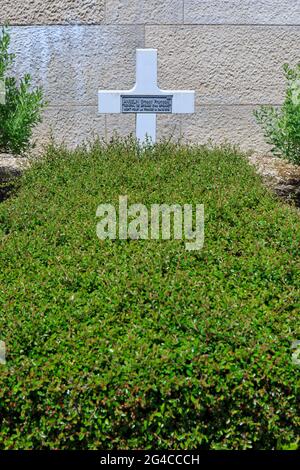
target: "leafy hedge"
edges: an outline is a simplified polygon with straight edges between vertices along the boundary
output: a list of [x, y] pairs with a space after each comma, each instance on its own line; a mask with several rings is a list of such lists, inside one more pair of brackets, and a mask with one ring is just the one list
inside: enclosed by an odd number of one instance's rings
[[[296, 209], [284, 205], [265, 189], [244, 156], [229, 148], [189, 147], [162, 143], [138, 156], [133, 143], [116, 141], [108, 146], [96, 144], [89, 150], [83, 148], [70, 152], [62, 148], [49, 148], [45, 158], [26, 172], [17, 195], [0, 205], [1, 312], [0, 337], [7, 345], [7, 365], [0, 365], [0, 449], [130, 449], [134, 448], [179, 449], [267, 449], [296, 448], [299, 428], [299, 369], [291, 361], [291, 342], [299, 339], [299, 263], [300, 219]], [[186, 252], [183, 241], [99, 241], [96, 235], [96, 207], [103, 202], [117, 203], [119, 195], [128, 195], [130, 203], [204, 203], [206, 212], [205, 245], [202, 251]]]
[[292, 163], [300, 165], [300, 62], [293, 68], [286, 63], [283, 68], [287, 84], [286, 85], [285, 99], [281, 107], [268, 105], [264, 105], [255, 110], [254, 114], [258, 123], [263, 128], [265, 137], [268, 144], [272, 146], [271, 150], [274, 155], [286, 159]]
[[9, 52], [10, 48], [10, 33], [4, 26], [0, 32], [0, 91], [4, 92], [4, 103], [0, 99], [0, 152], [9, 153], [20, 154], [24, 153], [34, 146], [32, 139], [33, 129], [41, 120], [42, 116], [42, 112], [46, 106], [43, 95], [43, 90], [39, 87], [32, 90], [32, 79], [29, 73], [22, 78], [11, 76], [11, 68], [15, 59], [15, 54]]

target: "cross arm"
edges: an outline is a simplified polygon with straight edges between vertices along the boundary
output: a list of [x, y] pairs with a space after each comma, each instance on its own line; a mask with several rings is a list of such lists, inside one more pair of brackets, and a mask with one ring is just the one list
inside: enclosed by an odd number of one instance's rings
[[101, 113], [121, 113], [121, 97], [124, 92], [120, 91], [104, 91], [100, 90], [98, 93], [98, 112]]
[[172, 113], [177, 114], [183, 114], [194, 113], [195, 92], [193, 91], [188, 90], [180, 91], [168, 91], [164, 90], [163, 92], [165, 93], [173, 96], [172, 109]]

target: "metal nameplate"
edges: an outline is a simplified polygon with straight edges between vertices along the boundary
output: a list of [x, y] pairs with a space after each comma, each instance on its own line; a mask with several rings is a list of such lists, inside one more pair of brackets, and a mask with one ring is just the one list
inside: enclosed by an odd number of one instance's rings
[[172, 113], [172, 104], [173, 96], [163, 96], [131, 95], [121, 95], [121, 113], [138, 113], [167, 114]]

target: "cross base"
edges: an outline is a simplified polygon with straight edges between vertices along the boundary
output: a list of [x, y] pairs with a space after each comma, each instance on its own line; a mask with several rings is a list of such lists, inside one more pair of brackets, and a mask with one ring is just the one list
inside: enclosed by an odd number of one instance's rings
[[147, 139], [152, 141], [152, 143], [156, 143], [156, 114], [136, 114], [136, 139], [142, 143], [146, 143]]

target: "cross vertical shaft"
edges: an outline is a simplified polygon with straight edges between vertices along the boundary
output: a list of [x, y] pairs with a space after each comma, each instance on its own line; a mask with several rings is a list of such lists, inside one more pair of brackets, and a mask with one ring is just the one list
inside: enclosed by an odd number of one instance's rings
[[[158, 92], [157, 79], [157, 50], [153, 49], [143, 50], [139, 48], [136, 52], [136, 83], [135, 88], [137, 93], [146, 94]], [[141, 143], [145, 143], [147, 139], [152, 141], [154, 144], [156, 141], [156, 114], [136, 114], [136, 137]]]
[[158, 92], [157, 79], [157, 50], [153, 49], [137, 49], [136, 54], [136, 77], [135, 92], [143, 94], [149, 94]]
[[156, 141], [156, 114], [137, 114], [136, 117], [136, 137], [141, 143], [145, 143], [149, 138], [154, 144]]

